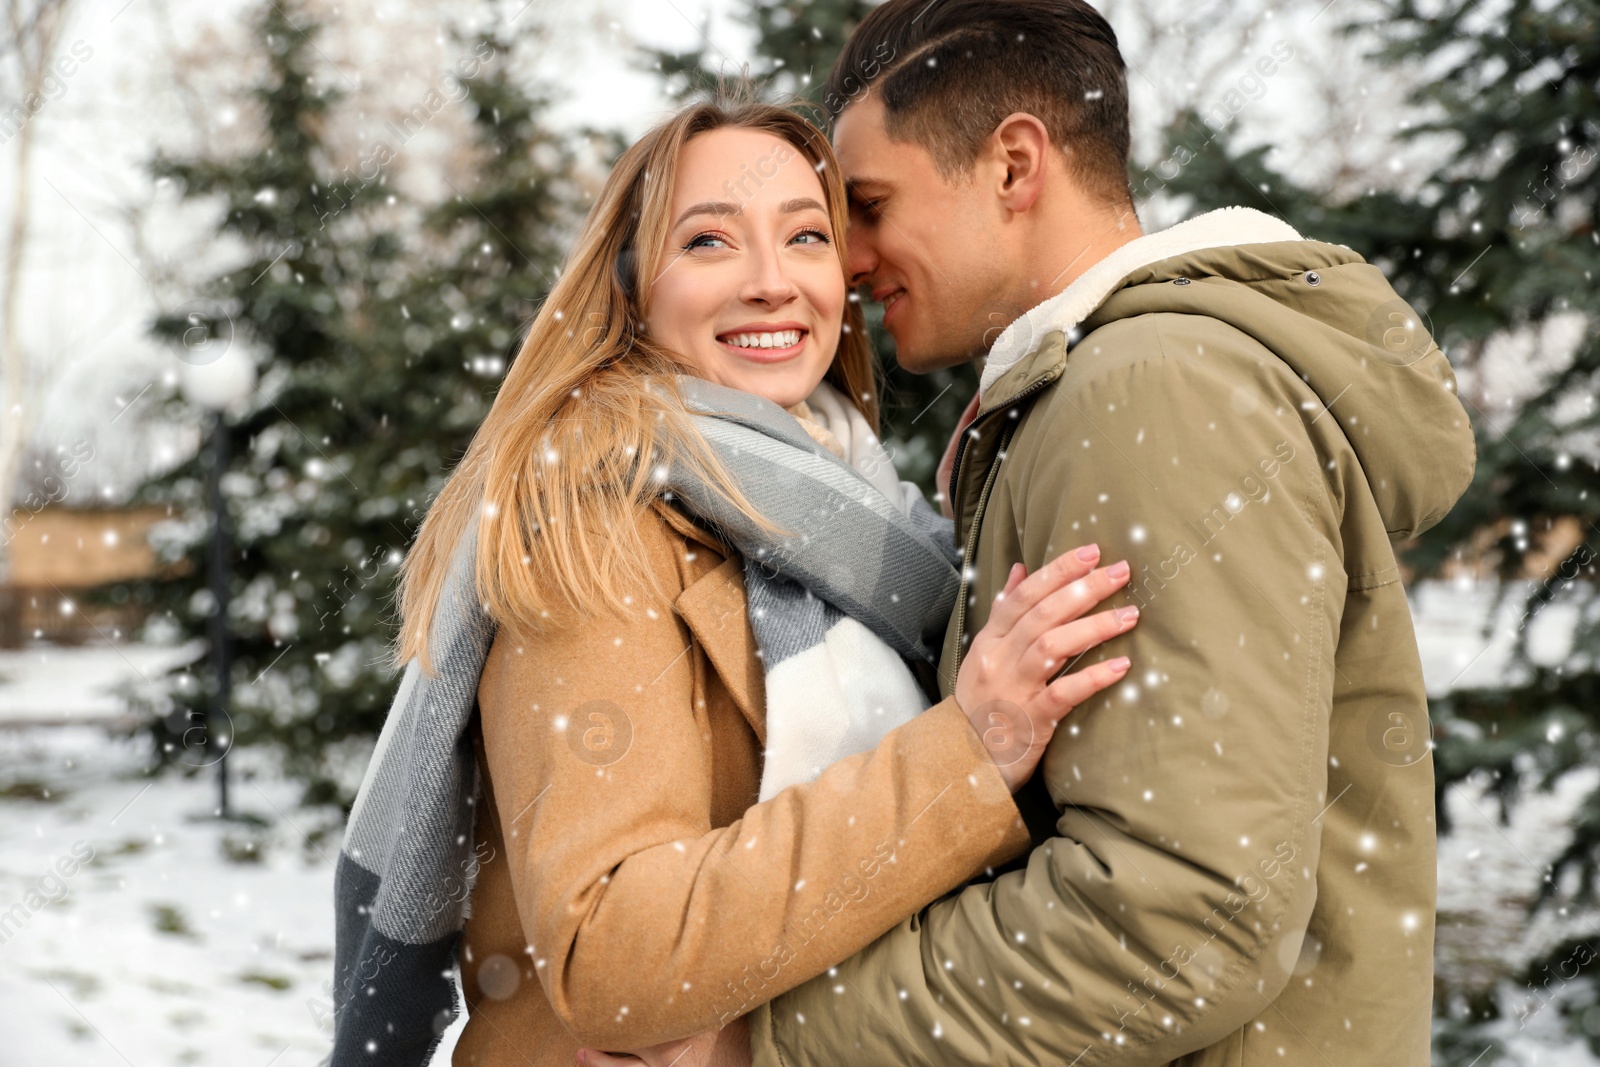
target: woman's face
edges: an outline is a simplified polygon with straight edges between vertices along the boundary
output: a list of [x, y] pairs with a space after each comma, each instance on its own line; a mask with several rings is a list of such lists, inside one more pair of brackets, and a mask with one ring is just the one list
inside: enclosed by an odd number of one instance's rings
[[697, 376], [766, 398], [788, 408], [812, 393], [835, 358], [847, 292], [821, 182], [808, 159], [796, 147], [770, 132], [727, 127], [696, 135], [683, 146], [676, 179], [667, 240], [650, 294], [646, 328], [652, 339], [682, 357]]

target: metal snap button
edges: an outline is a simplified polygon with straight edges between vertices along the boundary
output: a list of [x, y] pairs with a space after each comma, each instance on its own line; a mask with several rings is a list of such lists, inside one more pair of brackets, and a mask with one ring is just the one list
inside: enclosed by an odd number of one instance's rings
[[1308, 284], [1314, 286], [1319, 285], [1321, 281], [1320, 274], [1315, 271], [1310, 271], [1305, 274], [1305, 279]]
[[1190, 279], [1186, 277], [1180, 277], [1174, 280], [1174, 285], [1186, 285], [1190, 284]]

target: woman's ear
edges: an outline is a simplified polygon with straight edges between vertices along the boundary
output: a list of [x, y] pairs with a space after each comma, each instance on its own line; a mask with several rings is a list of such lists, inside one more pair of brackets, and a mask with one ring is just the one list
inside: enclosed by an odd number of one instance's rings
[[991, 152], [1001, 171], [1001, 181], [997, 193], [1007, 208], [1018, 213], [1029, 210], [1042, 192], [1052, 144], [1048, 130], [1040, 119], [1026, 112], [1014, 112], [1001, 121], [991, 136]]
[[617, 283], [626, 296], [630, 304], [637, 305], [637, 287], [636, 283], [637, 267], [637, 256], [633, 244], [629, 241], [619, 251], [614, 264], [614, 273]]

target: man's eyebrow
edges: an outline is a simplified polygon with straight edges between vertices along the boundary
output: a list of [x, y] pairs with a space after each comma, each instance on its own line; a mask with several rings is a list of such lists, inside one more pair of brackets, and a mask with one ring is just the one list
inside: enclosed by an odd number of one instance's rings
[[845, 183], [848, 196], [852, 199], [860, 199], [871, 194], [864, 192], [864, 187], [879, 190], [886, 188], [888, 183], [880, 179], [869, 177], [846, 178]]

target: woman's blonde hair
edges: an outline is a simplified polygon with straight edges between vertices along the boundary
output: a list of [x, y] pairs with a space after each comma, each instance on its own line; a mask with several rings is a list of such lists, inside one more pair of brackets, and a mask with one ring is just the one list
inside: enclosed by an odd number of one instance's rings
[[[478, 598], [495, 622], [539, 629], [569, 609], [581, 615], [603, 608], [621, 612], [625, 594], [664, 590], [646, 559], [641, 522], [645, 510], [666, 488], [655, 474], [663, 463], [684, 463], [733, 506], [767, 529], [774, 527], [754, 510], [696, 429], [680, 398], [675, 376], [689, 370], [680, 357], [652, 341], [643, 328], [668, 229], [679, 157], [685, 144], [698, 134], [726, 127], [767, 131], [791, 144], [819, 175], [842, 271], [847, 214], [844, 184], [826, 136], [794, 110], [756, 100], [744, 87], [688, 107], [649, 131], [622, 155], [608, 177], [554, 286], [535, 317], [482, 425], [430, 508], [400, 569], [398, 597], [401, 625], [391, 664], [397, 668], [417, 656], [429, 674], [428, 637], [456, 545], [478, 515], [476, 577]], [[859, 302], [847, 300], [836, 357], [826, 376], [878, 430], [879, 406], [876, 370]]]

